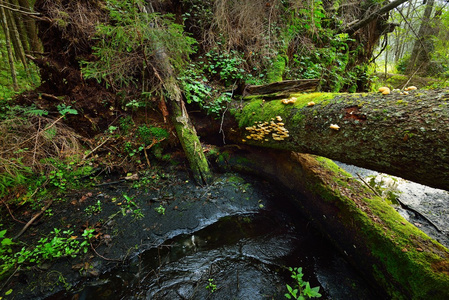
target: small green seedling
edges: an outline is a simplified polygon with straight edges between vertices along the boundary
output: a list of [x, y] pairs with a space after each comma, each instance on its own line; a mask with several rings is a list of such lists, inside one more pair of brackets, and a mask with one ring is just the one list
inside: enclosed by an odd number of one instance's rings
[[165, 209], [162, 205], [162, 203], [160, 206], [155, 208], [155, 211], [161, 215], [165, 215]]
[[303, 279], [304, 274], [302, 272], [302, 267], [294, 268], [287, 268], [291, 272], [291, 276], [295, 282], [294, 288], [287, 284], [286, 285], [288, 292], [284, 295], [288, 299], [296, 299], [303, 300], [311, 298], [318, 298], [322, 296], [319, 292], [320, 287], [311, 288], [309, 282], [305, 282]]
[[210, 278], [208, 280], [208, 285], [206, 286], [206, 290], [207, 289], [211, 292], [209, 293], [213, 293], [215, 292], [217, 288], [216, 284], [214, 284], [214, 279]]

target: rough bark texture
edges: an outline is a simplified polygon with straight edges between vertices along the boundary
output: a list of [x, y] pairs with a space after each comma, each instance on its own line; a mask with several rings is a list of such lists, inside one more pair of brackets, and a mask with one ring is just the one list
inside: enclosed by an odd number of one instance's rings
[[305, 79], [301, 80], [291, 80], [271, 83], [266, 85], [247, 85], [243, 92], [243, 96], [256, 95], [277, 94], [281, 92], [306, 91], [315, 91], [319, 83], [319, 79]]
[[194, 179], [198, 184], [202, 185], [211, 183], [212, 177], [207, 160], [204, 154], [202, 146], [200, 142], [194, 126], [191, 122], [184, 105], [183, 101], [169, 101], [168, 103], [171, 113], [171, 119], [173, 123], [179, 139], [188, 160]]
[[[281, 100], [265, 101], [261, 99], [253, 100], [234, 110], [234, 114], [239, 124], [230, 130], [227, 136], [235, 142], [264, 147], [314, 154], [347, 163], [397, 176], [430, 186], [449, 190], [449, 138], [448, 134], [449, 116], [449, 91], [415, 91], [407, 95], [393, 94], [387, 95], [373, 94], [321, 94], [317, 93], [298, 95], [295, 103], [283, 104]], [[282, 140], [275, 140], [273, 134], [278, 134], [280, 130], [288, 131], [289, 136]], [[339, 130], [330, 128], [332, 124], [339, 125]], [[307, 106], [312, 100], [316, 105]]]
[[171, 114], [171, 118], [183, 149], [188, 161], [195, 180], [199, 185], [208, 184], [211, 182], [212, 177], [207, 160], [204, 154], [202, 146], [200, 142], [194, 126], [193, 126], [181, 95], [181, 91], [178, 85], [173, 68], [165, 51], [164, 47], [161, 44], [155, 56], [156, 58], [157, 71], [162, 79], [165, 90], [170, 98], [168, 102], [168, 106]]
[[220, 163], [235, 170], [249, 172], [272, 180], [286, 187], [296, 198], [296, 202], [322, 231], [353, 264], [358, 268], [368, 281], [381, 286], [392, 299], [447, 299], [449, 295], [449, 250], [433, 240], [403, 218], [390, 206], [365, 186], [355, 180], [331, 161], [305, 154], [243, 146], [239, 149], [227, 150], [218, 157]]

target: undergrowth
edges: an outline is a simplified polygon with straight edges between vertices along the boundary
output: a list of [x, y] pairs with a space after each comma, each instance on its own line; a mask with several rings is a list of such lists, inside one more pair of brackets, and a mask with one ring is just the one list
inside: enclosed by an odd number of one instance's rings
[[[42, 263], [63, 257], [75, 257], [82, 253], [86, 254], [90, 246], [90, 240], [93, 236], [94, 229], [85, 229], [81, 237], [75, 236], [73, 230], [65, 230], [54, 228], [52, 232], [47, 236], [41, 238], [35, 245], [28, 245], [21, 243], [16, 243], [10, 238], [5, 237], [7, 230], [0, 230], [0, 278], [4, 277], [4, 275], [10, 272], [13, 268], [22, 269], [41, 265]], [[20, 250], [14, 252], [14, 248], [19, 248]]]

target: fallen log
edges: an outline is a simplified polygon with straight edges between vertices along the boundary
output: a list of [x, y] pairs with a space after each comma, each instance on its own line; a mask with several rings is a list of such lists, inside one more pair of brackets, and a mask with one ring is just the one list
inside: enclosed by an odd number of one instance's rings
[[406, 96], [396, 93], [384, 95], [374, 93], [360, 94], [336, 94], [326, 93], [292, 94], [289, 99], [267, 101], [260, 97], [244, 103], [231, 110], [237, 122], [228, 126], [227, 138], [236, 143], [313, 154], [350, 164], [397, 176], [429, 186], [449, 190], [449, 114], [449, 93], [446, 89], [438, 91], [415, 91]]
[[284, 94], [288, 95], [292, 92], [300, 92], [298, 91], [306, 92], [315, 91], [319, 83], [319, 79], [302, 79], [300, 80], [291, 80], [276, 82], [264, 85], [249, 85], [245, 86], [243, 93], [243, 97], [246, 97], [254, 95], [265, 95], [266, 98], [269, 94], [279, 96]]
[[243, 147], [229, 147], [220, 154], [217, 160], [221, 165], [240, 172], [248, 172], [277, 182], [292, 195], [294, 200], [309, 217], [312, 221], [335, 245], [369, 282], [379, 285], [393, 299], [449, 299], [449, 250], [426, 235], [407, 221], [380, 197], [329, 160], [321, 157], [284, 151], [241, 146]]

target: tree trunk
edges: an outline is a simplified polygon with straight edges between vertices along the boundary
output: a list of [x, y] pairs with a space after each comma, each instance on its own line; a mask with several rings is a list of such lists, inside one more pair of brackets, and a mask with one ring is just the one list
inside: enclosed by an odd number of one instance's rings
[[[27, 38], [31, 51], [36, 52], [41, 52], [42, 48], [37, 34], [37, 30], [36, 25], [34, 20], [27, 15], [23, 14], [22, 17], [24, 21], [24, 24], [27, 35]], [[31, 7], [28, 1], [29, 0], [18, 0], [19, 3], [22, 10], [26, 12], [31, 12]]]
[[168, 101], [168, 105], [170, 109], [172, 122], [174, 125], [180, 142], [189, 162], [191, 171], [196, 182], [201, 185], [211, 183], [212, 177], [207, 160], [204, 154], [202, 146], [200, 142], [194, 126], [191, 122], [183, 101], [182, 99], [178, 101], [174, 100]]
[[[449, 127], [449, 93], [441, 91], [415, 91], [406, 96], [396, 93], [388, 95], [372, 94], [342, 94], [318, 93], [297, 95], [296, 103], [291, 97], [289, 104], [284, 104], [282, 100], [265, 101], [261, 99], [253, 100], [232, 111], [239, 125], [234, 124], [228, 131], [227, 137], [235, 142], [270, 148], [290, 150], [297, 152], [314, 154], [350, 164], [394, 175], [433, 187], [449, 190]], [[307, 104], [312, 101], [317, 104], [311, 106]]]
[[161, 44], [155, 56], [156, 71], [160, 73], [159, 77], [161, 77], [164, 88], [167, 93], [169, 98], [168, 105], [171, 115], [171, 119], [175, 127], [179, 139], [185, 154], [189, 162], [192, 173], [196, 182], [201, 185], [211, 183], [212, 177], [207, 160], [203, 152], [203, 148], [185, 107], [181, 92], [174, 74], [173, 68], [165, 51]]
[[401, 216], [389, 205], [365, 186], [327, 159], [292, 152], [243, 146], [239, 148], [229, 148], [220, 154], [219, 161], [223, 165], [242, 172], [249, 172], [276, 182], [293, 197], [295, 201], [314, 223], [336, 246], [369, 282], [378, 284], [387, 292], [392, 299], [449, 299], [449, 250], [431, 239]]
[[319, 79], [303, 79], [299, 80], [290, 80], [275, 82], [269, 84], [263, 85], [246, 85], [243, 92], [243, 96], [260, 95], [264, 95], [265, 98], [268, 95], [273, 95], [277, 96], [286, 94], [288, 96], [291, 92], [306, 91], [315, 91], [319, 83]]
[[[15, 90], [18, 90], [18, 86], [14, 62], [13, 51], [11, 46], [10, 29], [8, 25], [7, 19], [6, 12], [5, 8], [2, 6], [0, 6], [0, 10], [1, 24], [3, 28], [5, 35], [5, 39], [8, 56], [8, 60], [10, 65], [10, 68], [13, 84]], [[0, 0], [0, 4], [5, 4], [3, 3], [5, 2]]]
[[433, 49], [433, 42], [432, 40], [433, 30], [432, 26], [430, 22], [434, 4], [435, 0], [429, 0], [426, 5], [426, 6], [422, 20], [412, 51], [410, 60], [407, 66], [405, 73], [410, 74], [418, 70], [422, 74], [427, 74], [427, 66], [429, 63], [431, 58], [430, 55]]

